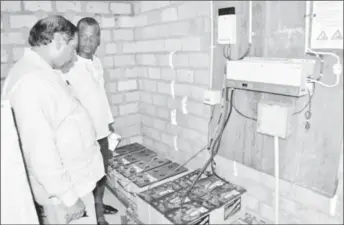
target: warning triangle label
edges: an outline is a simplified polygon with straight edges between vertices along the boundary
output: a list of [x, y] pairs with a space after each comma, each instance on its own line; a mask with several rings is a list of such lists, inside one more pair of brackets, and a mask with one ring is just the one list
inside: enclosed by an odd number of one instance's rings
[[328, 38], [325, 32], [323, 30], [318, 37], [317, 40], [328, 40]]
[[331, 40], [339, 40], [343, 39], [343, 37], [340, 31], [338, 29], [333, 35], [331, 38]]

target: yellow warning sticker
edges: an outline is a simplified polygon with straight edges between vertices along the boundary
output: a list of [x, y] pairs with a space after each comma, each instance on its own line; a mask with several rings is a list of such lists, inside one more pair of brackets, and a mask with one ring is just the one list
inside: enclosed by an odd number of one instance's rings
[[343, 49], [343, 1], [313, 1], [313, 12], [311, 32], [311, 49]]

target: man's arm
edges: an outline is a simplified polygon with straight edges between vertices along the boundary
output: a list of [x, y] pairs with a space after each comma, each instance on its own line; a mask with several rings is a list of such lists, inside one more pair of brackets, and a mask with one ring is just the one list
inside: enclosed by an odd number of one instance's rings
[[[101, 73], [97, 76], [98, 80], [97, 81], [102, 89], [102, 93], [103, 97], [106, 101], [107, 105], [107, 110], [108, 118], [109, 128], [111, 132], [114, 132], [113, 127], [114, 120], [113, 117], [111, 109], [106, 93], [105, 85], [104, 74], [104, 70], [101, 63], [99, 59], [98, 60], [99, 66], [101, 69], [102, 70], [98, 72]], [[110, 128], [111, 126], [111, 130]]]
[[13, 94], [11, 104], [14, 109], [16, 121], [18, 126], [19, 133], [22, 143], [23, 150], [26, 162], [31, 173], [45, 189], [49, 195], [59, 198], [66, 207], [69, 207], [75, 204], [78, 200], [78, 196], [72, 184], [68, 171], [65, 169], [61, 160], [59, 152], [55, 144], [55, 140], [54, 133], [48, 118], [44, 113], [44, 107], [49, 107], [50, 103], [47, 98], [46, 93], [42, 90], [47, 90], [47, 87], [40, 81], [38, 79], [26, 78], [25, 82], [21, 83]]
[[[114, 119], [112, 114], [111, 107], [108, 101], [108, 99], [106, 93], [104, 77], [104, 73], [102, 69], [100, 76], [99, 74], [98, 79], [98, 81], [97, 81], [100, 86], [100, 87], [102, 90], [102, 97], [106, 100], [104, 100], [106, 103], [108, 118], [108, 123], [109, 131], [113, 132], [113, 133], [115, 132], [114, 127]], [[100, 65], [101, 67], [101, 64]]]

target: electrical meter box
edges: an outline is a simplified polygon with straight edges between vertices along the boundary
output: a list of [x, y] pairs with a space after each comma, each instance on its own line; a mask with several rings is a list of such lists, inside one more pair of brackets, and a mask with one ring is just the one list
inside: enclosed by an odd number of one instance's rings
[[263, 101], [258, 103], [257, 133], [265, 134], [271, 136], [276, 136], [280, 138], [286, 139], [291, 135], [292, 131], [292, 116], [294, 108], [291, 104], [281, 103], [270, 101]]
[[235, 12], [235, 8], [233, 7], [230, 7], [226, 8], [222, 8], [218, 10], [218, 21], [217, 19], [218, 25], [218, 40], [217, 40], [219, 44], [224, 44], [222, 45], [231, 44], [236, 44], [236, 29], [237, 25], [236, 24], [237, 22]]
[[315, 64], [315, 60], [301, 59], [286, 59], [264, 58], [255, 58], [246, 58], [242, 60], [229, 60], [226, 64], [226, 75], [227, 79], [226, 83], [227, 87], [239, 89], [284, 95], [298, 97], [308, 94], [307, 87], [307, 77], [313, 75]]

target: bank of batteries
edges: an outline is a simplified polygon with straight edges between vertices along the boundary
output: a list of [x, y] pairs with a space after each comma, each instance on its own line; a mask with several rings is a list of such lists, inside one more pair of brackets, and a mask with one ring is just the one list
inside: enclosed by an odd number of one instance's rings
[[[213, 174], [203, 174], [197, 182], [192, 190], [185, 199], [183, 206], [181, 208], [181, 201], [186, 192], [198, 175], [201, 170], [196, 170], [178, 178], [173, 178], [174, 176], [187, 172], [187, 168], [181, 166], [177, 163], [159, 156], [154, 152], [136, 143], [116, 149], [114, 152], [113, 162], [110, 167], [137, 186], [141, 191], [135, 194], [144, 202], [156, 209], [160, 213], [172, 224], [191, 224], [209, 214], [213, 211], [223, 207], [224, 221], [239, 211], [241, 206], [241, 197], [246, 191], [244, 188], [222, 180]], [[244, 219], [239, 222], [250, 222], [250, 216]]]
[[181, 167], [180, 164], [171, 161], [165, 158], [160, 157], [154, 152], [137, 143], [135, 143], [130, 145], [124, 146], [115, 150], [112, 164], [110, 166], [110, 170], [113, 169], [122, 175], [141, 188], [151, 184], [168, 178], [187, 171], [186, 167]]
[[[180, 178], [163, 184], [151, 189], [141, 192], [138, 196], [152, 206], [169, 220], [172, 224], [188, 224], [214, 210], [223, 206], [232, 200], [243, 194], [246, 190], [236, 185], [222, 181], [222, 180], [215, 176], [210, 174], [206, 174], [202, 175], [200, 180], [196, 184], [188, 196], [186, 196], [185, 201], [181, 209], [181, 201], [186, 191], [190, 186], [200, 171], [196, 170]], [[231, 209], [234, 213], [236, 209], [235, 203]]]

